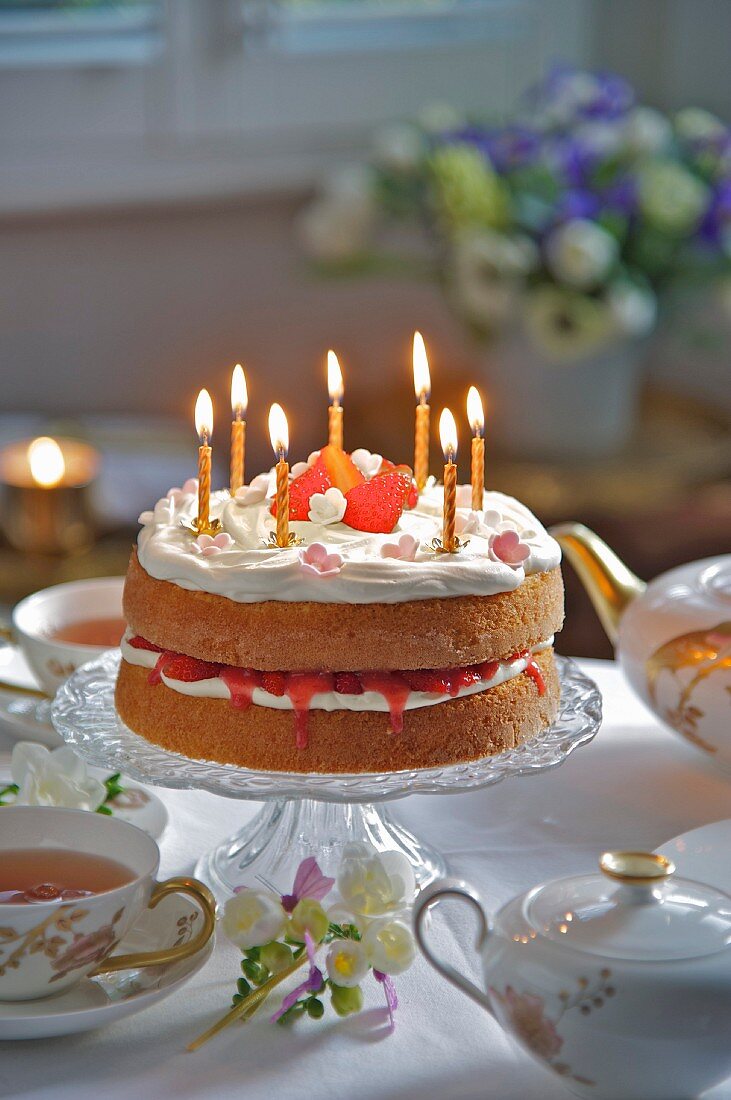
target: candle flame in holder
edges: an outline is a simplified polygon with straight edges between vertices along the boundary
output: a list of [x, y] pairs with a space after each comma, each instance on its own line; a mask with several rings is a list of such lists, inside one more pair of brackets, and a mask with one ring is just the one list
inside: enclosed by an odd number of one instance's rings
[[287, 419], [283, 409], [278, 403], [273, 403], [270, 409], [268, 422], [270, 438], [272, 447], [276, 455], [280, 458], [286, 457], [289, 445], [289, 436]]
[[231, 401], [232, 413], [235, 418], [241, 419], [245, 419], [248, 406], [248, 393], [245, 375], [242, 366], [237, 363], [232, 372], [231, 389]]
[[473, 431], [477, 436], [481, 436], [484, 429], [484, 417], [483, 404], [479, 393], [475, 386], [471, 386], [468, 392], [467, 401], [467, 414], [468, 420]]
[[441, 444], [444, 455], [447, 462], [454, 462], [457, 454], [457, 447], [458, 441], [456, 425], [454, 417], [449, 409], [445, 408], [441, 414], [439, 425], [439, 431]]
[[416, 396], [421, 402], [426, 403], [429, 399], [431, 387], [430, 374], [426, 350], [423, 338], [417, 330], [413, 338], [413, 364], [414, 384]]
[[62, 479], [65, 473], [65, 463], [62, 451], [57, 442], [49, 437], [39, 437], [30, 443], [27, 454], [31, 475], [36, 484], [45, 488], [51, 488], [57, 485]]
[[195, 407], [195, 424], [196, 430], [202, 445], [209, 445], [213, 429], [213, 412], [212, 401], [210, 395], [206, 389], [202, 389], [198, 396]]
[[334, 351], [329, 350], [327, 356], [327, 369], [328, 389], [329, 395], [334, 404], [339, 404], [343, 396], [344, 389], [342, 373], [337, 356]]

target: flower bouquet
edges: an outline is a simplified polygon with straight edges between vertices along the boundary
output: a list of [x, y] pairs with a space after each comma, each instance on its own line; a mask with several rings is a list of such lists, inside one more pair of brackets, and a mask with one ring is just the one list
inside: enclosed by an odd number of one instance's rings
[[[671, 118], [637, 102], [632, 87], [621, 77], [559, 68], [531, 91], [513, 123], [493, 126], [459, 118], [444, 109], [428, 111], [419, 124], [394, 126], [377, 135], [371, 163], [335, 174], [300, 219], [301, 238], [309, 255], [330, 272], [393, 270], [437, 278], [453, 310], [474, 337], [493, 346], [485, 389], [494, 399], [497, 426], [506, 438], [537, 439], [525, 404], [550, 403], [554, 388], [568, 412], [563, 418], [550, 408], [556, 435], [563, 440], [580, 430], [576, 416], [590, 419], [591, 393], [596, 391], [600, 419], [616, 417], [619, 434], [625, 433], [636, 385], [636, 371], [627, 369], [627, 353], [654, 329], [659, 304], [674, 288], [726, 276], [731, 256], [731, 130], [708, 112], [687, 108]], [[617, 395], [605, 391], [607, 372], [623, 373], [631, 390], [617, 406]], [[397, 252], [383, 242], [394, 239], [398, 226], [409, 223], [419, 231]], [[602, 447], [601, 424], [588, 432], [592, 448]], [[517, 390], [518, 408], [510, 408], [508, 385]], [[587, 363], [599, 369], [581, 377]]]

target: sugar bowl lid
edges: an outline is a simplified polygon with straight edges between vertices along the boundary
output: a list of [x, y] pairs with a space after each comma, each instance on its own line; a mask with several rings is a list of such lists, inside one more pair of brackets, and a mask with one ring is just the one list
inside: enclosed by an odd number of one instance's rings
[[549, 882], [526, 895], [523, 910], [524, 916], [532, 930], [531, 938], [545, 938], [567, 947], [607, 958], [643, 961], [666, 961], [695, 958], [725, 950], [731, 943], [731, 898], [709, 886], [676, 877], [673, 861], [654, 853], [614, 851], [604, 853], [598, 861], [601, 873]]

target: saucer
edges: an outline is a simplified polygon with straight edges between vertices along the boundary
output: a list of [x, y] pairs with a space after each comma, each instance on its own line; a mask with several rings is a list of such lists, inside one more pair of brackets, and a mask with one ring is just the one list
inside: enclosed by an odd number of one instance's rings
[[678, 874], [683, 877], [710, 885], [723, 892], [731, 895], [731, 862], [728, 855], [731, 850], [731, 819], [726, 819], [702, 826], [679, 835], [655, 849], [657, 853], [671, 859], [675, 863]]
[[[33, 740], [52, 749], [64, 743], [51, 724], [50, 717], [51, 699], [38, 698], [13, 691], [11, 687], [1, 687], [0, 692], [0, 729], [19, 740]], [[16, 684], [20, 687], [35, 688], [39, 686], [20, 649], [12, 645], [3, 645], [0, 649], [0, 680], [8, 684]]]
[[[168, 821], [168, 812], [164, 803], [152, 790], [122, 776], [124, 791], [118, 795], [112, 803], [108, 803], [114, 816], [141, 829], [157, 841], [161, 838]], [[10, 754], [0, 753], [0, 786], [11, 782], [10, 765]], [[113, 774], [112, 769], [88, 766], [89, 774], [103, 781], [108, 775]]]
[[[134, 1014], [174, 993], [204, 966], [213, 951], [215, 935], [194, 956], [171, 964], [98, 975], [93, 978], [85, 978], [75, 987], [62, 995], [24, 1002], [0, 1002], [0, 1040], [35, 1039], [67, 1035], [97, 1028]], [[194, 901], [179, 895], [170, 895], [153, 910], [146, 910], [118, 946], [117, 953], [156, 949], [188, 942], [197, 932], [200, 913]]]

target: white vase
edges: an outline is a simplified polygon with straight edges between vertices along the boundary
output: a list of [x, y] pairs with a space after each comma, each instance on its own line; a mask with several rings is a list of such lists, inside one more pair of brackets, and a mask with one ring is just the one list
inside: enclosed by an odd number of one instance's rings
[[583, 457], [609, 455], [620, 450], [627, 441], [635, 425], [641, 378], [643, 345], [640, 341], [618, 343], [580, 360], [551, 361], [526, 339], [515, 337], [492, 348], [484, 359], [484, 386], [489, 408], [488, 431], [491, 439], [508, 455], [531, 457]]

